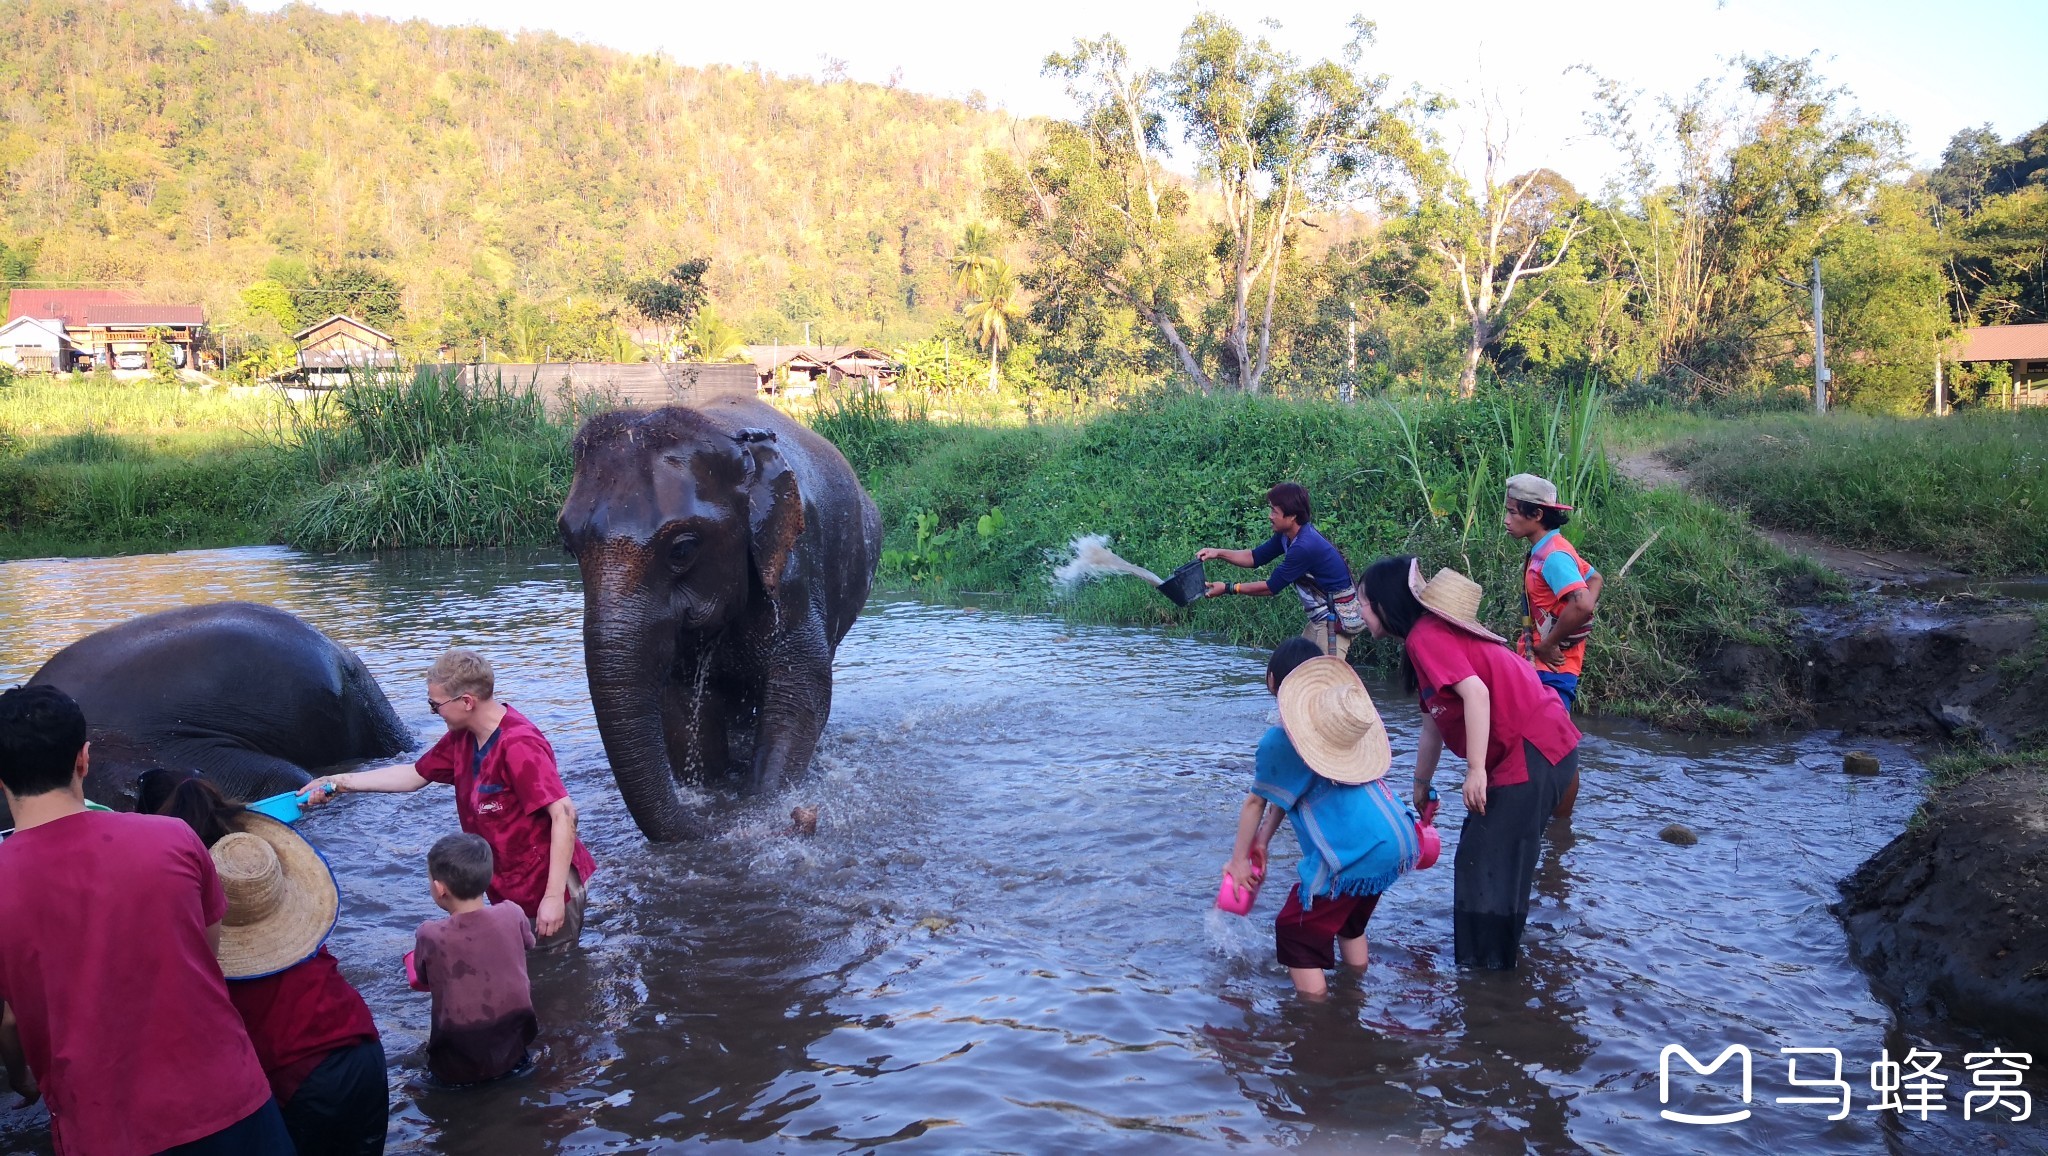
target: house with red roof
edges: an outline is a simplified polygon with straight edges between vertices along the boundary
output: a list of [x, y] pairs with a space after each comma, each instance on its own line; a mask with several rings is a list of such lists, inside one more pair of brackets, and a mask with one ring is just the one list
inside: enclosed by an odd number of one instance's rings
[[104, 368], [148, 369], [148, 353], [157, 331], [171, 348], [174, 363], [181, 367], [194, 364], [194, 355], [206, 322], [203, 308], [198, 305], [162, 304], [139, 300], [122, 290], [32, 289], [10, 290], [7, 321], [25, 317], [61, 324], [65, 337], [80, 357]]

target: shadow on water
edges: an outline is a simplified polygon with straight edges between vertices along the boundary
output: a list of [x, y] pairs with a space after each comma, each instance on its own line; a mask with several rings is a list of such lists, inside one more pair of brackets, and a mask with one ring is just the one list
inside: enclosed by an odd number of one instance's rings
[[[542, 1044], [532, 1074], [477, 1090], [428, 1089], [419, 1080], [429, 1001], [405, 989], [398, 961], [431, 908], [423, 876], [425, 849], [454, 824], [446, 793], [353, 798], [310, 816], [302, 828], [337, 868], [345, 904], [332, 949], [375, 1010], [392, 1064], [394, 1152], [572, 1153], [754, 1143], [776, 1150], [1150, 1151], [1221, 1143], [1342, 1151], [1909, 1151], [2045, 1144], [2039, 1125], [1960, 1120], [1961, 1054], [1982, 1040], [1905, 1040], [1851, 965], [1828, 905], [1837, 880], [1897, 831], [1921, 798], [1917, 768], [1903, 751], [1881, 750], [1891, 774], [1846, 780], [1829, 735], [1734, 741], [1590, 723], [1576, 829], [1545, 852], [1522, 970], [1512, 975], [1460, 974], [1448, 958], [1457, 802], [1449, 803], [1444, 864], [1401, 881], [1373, 918], [1371, 968], [1318, 1005], [1296, 1001], [1271, 955], [1270, 920], [1285, 892], [1275, 885], [1248, 921], [1209, 907], [1257, 737], [1271, 717], [1259, 654], [1203, 642], [878, 596], [841, 651], [833, 718], [812, 774], [773, 799], [721, 802], [720, 835], [701, 844], [650, 848], [619, 803], [586, 701], [576, 569], [559, 554], [438, 553], [332, 558], [257, 549], [0, 566], [0, 681], [18, 681], [74, 637], [149, 610], [239, 596], [284, 606], [357, 649], [423, 741], [435, 734], [418, 675], [446, 645], [475, 645], [497, 662], [501, 691], [552, 737], [599, 865], [582, 949], [534, 961]], [[1658, 1053], [1672, 1043], [1707, 1057], [1735, 1042], [1755, 1051], [1755, 1114], [1739, 1127], [1689, 1128], [1659, 1120]], [[1917, 1044], [1947, 1052], [1951, 1111], [1926, 1123], [1866, 1111], [1868, 1064]], [[1778, 1047], [1838, 1047], [1858, 1096], [1850, 1120], [1772, 1101], [1788, 1091]], [[40, 1112], [0, 1112], [0, 1149], [45, 1151]], [[1377, 690], [1404, 769], [1420, 723], [1412, 704]], [[1719, 1079], [1674, 1079], [1672, 1107], [1715, 1104], [1732, 1093]], [[787, 832], [793, 803], [821, 808], [816, 837]], [[1655, 833], [1674, 820], [1700, 832], [1697, 847], [1668, 846]]]

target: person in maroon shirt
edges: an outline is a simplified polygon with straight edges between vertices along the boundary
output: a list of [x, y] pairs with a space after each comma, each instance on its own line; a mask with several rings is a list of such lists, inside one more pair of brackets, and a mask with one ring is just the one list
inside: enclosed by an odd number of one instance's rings
[[[304, 853], [284, 862], [304, 866], [285, 893], [297, 907], [323, 904], [328, 921], [282, 929], [249, 918], [230, 895], [229, 920], [244, 937], [265, 937], [269, 962], [222, 959], [230, 997], [241, 1016], [300, 1156], [380, 1156], [388, 1130], [388, 1084], [385, 1056], [372, 1014], [358, 991], [348, 982], [324, 943], [339, 890], [330, 871], [307, 846]], [[230, 835], [261, 827], [268, 838], [305, 842], [288, 828], [226, 800], [212, 783], [191, 776], [173, 786], [155, 812], [185, 821], [207, 847], [217, 850]], [[149, 771], [138, 795], [145, 805], [162, 793]]]
[[30, 1071], [49, 1107], [52, 1138], [59, 1156], [144, 1156], [161, 1152], [290, 1156], [294, 1148], [257, 1056], [230, 999], [213, 950], [228, 903], [213, 860], [190, 829], [172, 818], [87, 811], [83, 788], [89, 765], [86, 721], [74, 701], [54, 686], [35, 686], [0, 692], [0, 788], [17, 827], [0, 845], [0, 995], [14, 1017], [14, 1031], [0, 1030], [0, 1043], [10, 1074]]
[[488, 662], [470, 649], [452, 649], [438, 658], [426, 674], [428, 704], [447, 727], [447, 733], [414, 763], [323, 777], [308, 783], [299, 793], [310, 806], [325, 803], [331, 795], [352, 792], [410, 792], [435, 782], [454, 786], [461, 830], [481, 837], [490, 845], [496, 866], [488, 894], [493, 901], [517, 904], [531, 920], [539, 948], [554, 949], [575, 943], [581, 931], [588, 879], [597, 869], [593, 858], [577, 837], [577, 812], [561, 780], [552, 747], [537, 727], [511, 706], [494, 700], [495, 676]]
[[1444, 747], [1468, 761], [1462, 794], [1467, 809], [1456, 852], [1454, 870], [1454, 953], [1458, 965], [1507, 970], [1516, 967], [1544, 826], [1577, 774], [1579, 734], [1555, 693], [1541, 683], [1531, 665], [1477, 620], [1482, 589], [1465, 576], [1446, 568], [1424, 585], [1413, 556], [1384, 558], [1367, 569], [1363, 580], [1368, 627], [1374, 636], [1401, 638], [1405, 686], [1418, 694], [1423, 713], [1413, 801], [1422, 808]]

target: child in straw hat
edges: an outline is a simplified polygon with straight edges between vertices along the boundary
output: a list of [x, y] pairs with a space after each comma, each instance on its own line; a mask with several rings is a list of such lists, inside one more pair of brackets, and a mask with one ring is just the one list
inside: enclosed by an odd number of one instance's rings
[[1323, 656], [1313, 641], [1294, 637], [1276, 649], [1268, 665], [1267, 686], [1278, 698], [1282, 726], [1269, 728], [1258, 746], [1255, 784], [1241, 808], [1233, 854], [1225, 869], [1245, 888], [1266, 870], [1268, 844], [1282, 817], [1290, 818], [1302, 852], [1298, 878], [1275, 922], [1276, 955], [1301, 995], [1319, 998], [1327, 990], [1325, 971], [1336, 966], [1339, 953], [1347, 966], [1363, 970], [1369, 959], [1364, 931], [1382, 893], [1419, 860], [1417, 818], [1382, 781], [1392, 758], [1384, 725], [1359, 678], [1343, 659]]
[[1556, 696], [1539, 681], [1533, 668], [1478, 620], [1482, 589], [1465, 576], [1446, 568], [1424, 584], [1414, 557], [1384, 558], [1367, 569], [1363, 586], [1369, 628], [1375, 637], [1402, 638], [1405, 683], [1417, 693], [1423, 713], [1413, 793], [1418, 807], [1426, 796], [1445, 745], [1468, 762], [1462, 794], [1467, 810], [1456, 852], [1454, 874], [1454, 957], [1460, 965], [1500, 969], [1516, 967], [1543, 828], [1577, 771], [1578, 732]]
[[189, 775], [163, 791], [174, 772], [142, 784], [141, 802], [186, 823], [209, 848], [229, 902], [216, 952], [231, 998], [247, 1029], [299, 1156], [375, 1156], [382, 1151], [388, 1128], [388, 1085], [385, 1053], [371, 1012], [324, 944], [338, 913], [339, 891], [330, 869], [312, 845], [287, 825], [226, 800], [212, 783]]

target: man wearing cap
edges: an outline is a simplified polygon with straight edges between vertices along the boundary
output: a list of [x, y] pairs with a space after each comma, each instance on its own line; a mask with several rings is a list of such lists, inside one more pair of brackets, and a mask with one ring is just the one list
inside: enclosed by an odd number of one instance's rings
[[1560, 533], [1573, 507], [1559, 503], [1554, 484], [1533, 474], [1518, 474], [1508, 480], [1503, 524], [1510, 535], [1531, 544], [1524, 572], [1524, 618], [1516, 649], [1536, 665], [1541, 681], [1556, 692], [1568, 711], [1575, 703], [1586, 643], [1603, 581], [1598, 572], [1580, 558], [1572, 544]]
[[262, 1068], [230, 998], [213, 950], [228, 903], [211, 857], [187, 825], [167, 817], [88, 812], [83, 798], [89, 758], [86, 721], [76, 704], [56, 687], [36, 686], [0, 692], [0, 786], [17, 828], [0, 847], [0, 995], [16, 1021], [16, 1031], [0, 1035], [10, 1074], [25, 1061], [50, 1109], [52, 1139], [59, 1156], [144, 1156], [165, 1151], [290, 1156], [294, 1149]]

